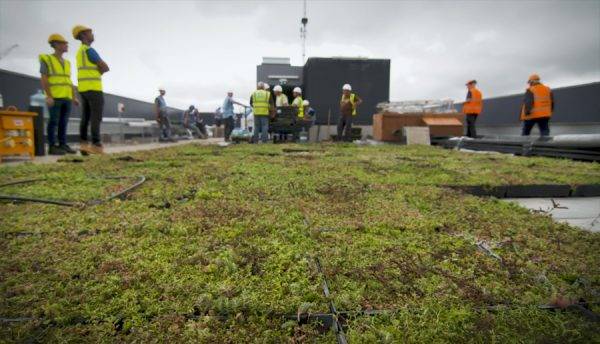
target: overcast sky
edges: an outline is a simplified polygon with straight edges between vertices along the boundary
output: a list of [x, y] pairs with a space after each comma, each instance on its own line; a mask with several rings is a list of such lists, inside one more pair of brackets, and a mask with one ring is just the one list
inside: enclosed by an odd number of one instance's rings
[[[307, 57], [354, 56], [391, 59], [391, 100], [450, 98], [460, 101], [465, 97], [464, 82], [475, 77], [486, 97], [523, 92], [528, 75], [536, 71], [551, 88], [600, 80], [600, 1], [312, 1], [307, 4], [308, 24]], [[202, 110], [211, 111], [220, 105], [227, 90], [233, 90], [236, 98], [246, 101], [256, 84], [256, 67], [264, 56], [291, 57], [292, 64], [302, 65], [299, 30], [303, 4], [301, 0], [277, 1], [78, 1], [16, 1], [0, 0], [0, 53], [13, 44], [20, 46], [0, 61], [0, 68], [38, 76], [38, 53], [51, 52], [46, 42], [49, 33], [60, 32], [71, 42], [68, 57], [72, 62], [79, 45], [70, 34], [73, 25], [82, 24], [93, 28], [96, 38], [93, 45], [112, 70], [103, 77], [104, 91], [152, 102], [160, 85], [167, 87], [167, 104], [182, 108], [194, 103]]]

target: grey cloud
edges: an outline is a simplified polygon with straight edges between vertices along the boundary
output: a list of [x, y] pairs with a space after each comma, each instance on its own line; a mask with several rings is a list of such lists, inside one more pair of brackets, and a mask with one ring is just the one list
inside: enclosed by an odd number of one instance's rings
[[[553, 87], [600, 80], [600, 1], [308, 1], [308, 56], [363, 56], [392, 59], [391, 98], [395, 100], [450, 97], [459, 100], [464, 98], [464, 81], [477, 78], [487, 97], [523, 91], [527, 75], [536, 71]], [[37, 71], [37, 54], [49, 50], [45, 40], [50, 32], [60, 32], [68, 36], [73, 24], [80, 23], [95, 27], [98, 50], [112, 68], [106, 79], [107, 91], [146, 100], [153, 99], [157, 84], [168, 86], [171, 105], [183, 107], [195, 102], [202, 109], [211, 111], [220, 103], [227, 89], [233, 89], [239, 99], [245, 100], [254, 87], [255, 69], [262, 56], [289, 56], [295, 64], [300, 64], [300, 45], [299, 30], [303, 1], [60, 1], [14, 1], [0, 0], [0, 50], [12, 43], [19, 43], [20, 47], [0, 62], [0, 67], [35, 75]], [[73, 59], [78, 44], [70, 38], [72, 46], [67, 58]], [[23, 21], [35, 23], [23, 29]]]

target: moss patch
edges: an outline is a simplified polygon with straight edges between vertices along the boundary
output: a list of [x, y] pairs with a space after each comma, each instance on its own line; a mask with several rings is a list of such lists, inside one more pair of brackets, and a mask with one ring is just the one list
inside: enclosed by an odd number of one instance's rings
[[[333, 303], [341, 310], [393, 309], [388, 315], [351, 317], [346, 331], [351, 342], [513, 342], [599, 341], [595, 326], [572, 312], [539, 310], [536, 305], [547, 304], [560, 297], [598, 303], [600, 235], [553, 222], [550, 218], [495, 199], [478, 198], [442, 187], [448, 185], [559, 184], [600, 184], [600, 165], [553, 159], [471, 154], [428, 147], [325, 145], [242, 145], [223, 148], [190, 145], [152, 151], [86, 158], [84, 162], [0, 167], [0, 183], [45, 176], [45, 182], [2, 188], [0, 193], [73, 200], [103, 198], [132, 180], [106, 180], [103, 176], [146, 176], [149, 180], [127, 198], [81, 209], [38, 204], [0, 204], [0, 318], [29, 317], [33, 320], [0, 325], [0, 336], [9, 341], [135, 341], [264, 342], [303, 341], [336, 342], [332, 332], [320, 333], [315, 325], [300, 325], [279, 315], [285, 314], [329, 312], [313, 257], [319, 257], [330, 285]], [[483, 242], [500, 260], [476, 246]], [[490, 313], [487, 305], [511, 305]]]

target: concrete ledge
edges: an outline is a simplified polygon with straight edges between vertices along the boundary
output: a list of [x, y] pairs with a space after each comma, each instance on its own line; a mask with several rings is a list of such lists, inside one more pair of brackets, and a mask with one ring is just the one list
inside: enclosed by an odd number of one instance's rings
[[530, 185], [506, 185], [496, 186], [474, 185], [447, 185], [446, 187], [476, 196], [484, 197], [487, 196], [499, 198], [553, 198], [576, 197], [596, 197], [600, 196], [600, 184], [590, 184], [573, 186], [564, 184], [534, 184]]
[[571, 185], [512, 185], [507, 187], [506, 197], [511, 198], [521, 198], [534, 197], [538, 198], [551, 197], [569, 197], [571, 192]]
[[577, 197], [596, 197], [600, 196], [600, 184], [587, 184], [585, 185], [580, 185], [576, 186], [572, 192], [572, 196]]

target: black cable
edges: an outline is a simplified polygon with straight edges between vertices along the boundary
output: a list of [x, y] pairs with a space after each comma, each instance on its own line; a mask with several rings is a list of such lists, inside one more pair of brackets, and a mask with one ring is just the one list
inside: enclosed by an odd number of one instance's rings
[[348, 344], [344, 331], [339, 321], [339, 314], [334, 304], [330, 294], [328, 285], [327, 280], [322, 268], [319, 258], [315, 256], [315, 260], [318, 271], [322, 276], [323, 281], [322, 282], [323, 291], [325, 296], [329, 301], [329, 309], [332, 314], [333, 318], [333, 327], [336, 334], [336, 337], [338, 344]]
[[[19, 202], [31, 202], [73, 207], [83, 207], [93, 205], [97, 205], [108, 202], [114, 199], [123, 197], [128, 193], [140, 186], [146, 181], [146, 177], [141, 174], [136, 182], [117, 193], [114, 193], [110, 196], [104, 199], [94, 199], [83, 202], [75, 202], [71, 201], [47, 199], [31, 197], [26, 197], [15, 195], [4, 195], [0, 194], [0, 200]], [[30, 179], [28, 180], [23, 180], [11, 182], [0, 185], [0, 188], [8, 186], [34, 182], [42, 181], [47, 179]], [[102, 176], [101, 179], [124, 179], [129, 178], [122, 176]]]
[[106, 202], [112, 200], [116, 198], [120, 198], [122, 197], [131, 191], [135, 189], [141, 185], [146, 181], [146, 177], [142, 174], [135, 183], [128, 187], [122, 190], [118, 193], [112, 195], [103, 201]]
[[42, 203], [56, 205], [72, 207], [83, 206], [84, 204], [82, 203], [65, 201], [59, 200], [45, 199], [29, 197], [25, 197], [12, 195], [0, 195], [0, 200], [3, 200], [19, 202], [25, 202]]
[[10, 182], [4, 184], [0, 184], [0, 188], [8, 186], [16, 185], [20, 184], [36, 182], [46, 180], [45, 178], [39, 178], [37, 179], [32, 179], [22, 180]]

